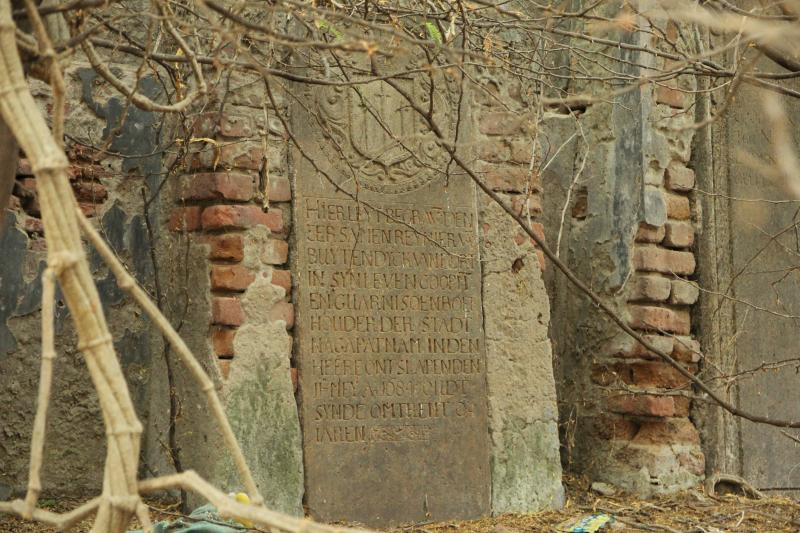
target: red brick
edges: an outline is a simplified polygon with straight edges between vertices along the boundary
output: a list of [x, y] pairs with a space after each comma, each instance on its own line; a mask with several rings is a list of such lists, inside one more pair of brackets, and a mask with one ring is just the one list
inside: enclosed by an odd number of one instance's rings
[[673, 396], [675, 415], [673, 416], [680, 417], [688, 417], [690, 409], [691, 404], [691, 400], [687, 397], [681, 396]]
[[529, 214], [533, 215], [542, 214], [542, 205], [540, 196], [536, 194], [531, 194], [529, 195], [523, 194], [521, 195], [515, 195], [511, 196], [511, 204], [513, 212], [524, 217]]
[[670, 87], [660, 86], [656, 88], [656, 103], [667, 105], [674, 108], [685, 109], [687, 100], [687, 94], [683, 91]]
[[664, 239], [666, 230], [664, 226], [654, 227], [656, 226], [651, 226], [645, 223], [640, 223], [635, 240], [640, 243], [659, 243]]
[[232, 116], [225, 113], [221, 114], [216, 111], [208, 113], [204, 113], [194, 116], [194, 122], [192, 125], [192, 131], [195, 137], [213, 137], [218, 134], [224, 135], [227, 137], [242, 137], [243, 127], [250, 126], [252, 134], [252, 120], [245, 116], [243, 122], [237, 119], [242, 115], [236, 115]]
[[674, 248], [690, 248], [694, 242], [694, 229], [691, 223], [687, 222], [668, 221], [665, 227], [665, 237], [663, 243], [666, 246]]
[[277, 233], [283, 230], [283, 218], [281, 209], [271, 208], [266, 214], [260, 207], [249, 205], [215, 205], [203, 210], [201, 220], [203, 229], [208, 230], [235, 229], [244, 229], [259, 225], [265, 225], [272, 231]]
[[248, 269], [241, 265], [212, 265], [210, 277], [212, 290], [225, 290], [243, 292], [254, 281], [255, 277], [253, 273]]
[[505, 162], [509, 159], [510, 153], [509, 147], [508, 147], [503, 140], [493, 139], [488, 139], [478, 144], [477, 150], [478, 158], [483, 161], [495, 163]]
[[69, 170], [70, 180], [82, 179], [85, 180], [98, 180], [101, 178], [108, 177], [109, 173], [104, 167], [98, 164], [84, 163], [78, 163], [70, 166]]
[[209, 113], [199, 114], [193, 117], [192, 132], [195, 137], [201, 137], [210, 138], [215, 136], [217, 132], [219, 113], [215, 112], [211, 112]]
[[223, 136], [230, 137], [248, 137], [253, 135], [255, 130], [254, 129], [252, 121], [249, 117], [223, 114], [220, 121], [220, 132]]
[[479, 88], [475, 91], [475, 98], [476, 102], [482, 105], [493, 106], [497, 106], [498, 102], [502, 102], [498, 84], [492, 80], [482, 80], [478, 82], [480, 84]]
[[652, 445], [665, 444], [700, 444], [699, 433], [691, 420], [684, 418], [676, 418], [674, 419], [652, 420], [642, 421], [640, 427], [632, 441], [634, 444], [648, 444]]
[[602, 386], [607, 387], [619, 381], [630, 385], [633, 381], [632, 369], [629, 365], [617, 363], [618, 364], [608, 365], [602, 364], [593, 366], [591, 373], [591, 380], [595, 383]]
[[223, 379], [227, 380], [230, 374], [230, 370], [232, 362], [232, 359], [225, 359], [219, 358], [217, 362], [220, 373]]
[[647, 362], [645, 363], [635, 363], [631, 364], [633, 383], [638, 386], [647, 387], [672, 388], [681, 388], [686, 386], [690, 383], [689, 379], [685, 377], [676, 369], [667, 363], [657, 362]]
[[35, 176], [29, 159], [25, 158], [19, 158], [18, 161], [16, 173], [17, 176]]
[[699, 289], [697, 285], [688, 281], [680, 279], [672, 280], [671, 286], [670, 303], [678, 305], [693, 305], [697, 300], [699, 296]]
[[523, 126], [523, 120], [519, 114], [501, 111], [502, 112], [491, 112], [483, 113], [479, 118], [479, 131], [484, 134], [489, 135], [508, 135], [522, 132]]
[[691, 329], [690, 316], [688, 310], [674, 310], [662, 307], [639, 305], [629, 305], [628, 309], [630, 317], [629, 324], [632, 328], [643, 330], [658, 331], [664, 331], [684, 335], [689, 334]]
[[679, 220], [688, 220], [691, 216], [690, 203], [688, 197], [675, 194], [664, 194], [665, 198], [667, 211], [667, 216], [672, 219]]
[[702, 357], [700, 342], [689, 337], [679, 336], [675, 338], [674, 344], [674, 348], [671, 355], [677, 360], [682, 362], [693, 363], [699, 362]]
[[291, 329], [294, 324], [294, 306], [290, 303], [281, 301], [275, 304], [270, 311], [269, 315], [269, 319], [273, 321], [284, 320], [287, 329]]
[[243, 309], [240, 300], [235, 297], [214, 297], [212, 300], [212, 323], [221, 325], [234, 326], [239, 326], [244, 323], [245, 318]]
[[202, 207], [196, 206], [192, 206], [188, 207], [182, 207], [173, 209], [168, 225], [169, 229], [172, 231], [195, 231], [199, 229], [201, 225], [201, 217]]
[[271, 278], [271, 282], [272, 284], [283, 288], [285, 292], [285, 295], [290, 295], [292, 288], [292, 281], [291, 272], [288, 270], [272, 269]]
[[106, 187], [99, 183], [93, 182], [78, 181], [78, 182], [73, 183], [73, 190], [78, 201], [101, 203], [107, 199], [108, 195]]
[[78, 205], [79, 208], [87, 218], [91, 218], [98, 215], [98, 210], [97, 212], [98, 204], [84, 202], [79, 202]]
[[[679, 37], [679, 31], [678, 24], [670, 20], [667, 24], [666, 34], [666, 38], [670, 41], [675, 42]], [[677, 65], [684, 66], [684, 63], [677, 63]], [[671, 70], [673, 70], [678, 67], [673, 66]]]
[[571, 214], [572, 218], [582, 220], [586, 218], [588, 213], [588, 192], [586, 188], [580, 188], [575, 193]]
[[544, 253], [541, 249], [537, 248], [536, 251], [537, 257], [541, 271], [544, 272], [546, 271], [547, 263], [547, 259]]
[[523, 141], [516, 141], [511, 143], [511, 161], [522, 164], [529, 165], [532, 157], [532, 142], [528, 139]]
[[537, 191], [541, 190], [541, 182], [538, 174], [535, 170], [532, 172], [525, 166], [487, 165], [484, 170], [482, 178], [484, 183], [493, 190], [501, 192], [524, 193], [530, 191]]
[[243, 259], [243, 240], [241, 235], [237, 234], [224, 234], [222, 235], [213, 235], [208, 237], [208, 242], [210, 246], [209, 258], [216, 260], [225, 260], [238, 262]]
[[229, 142], [222, 143], [218, 146], [206, 146], [198, 151], [189, 154], [188, 161], [188, 167], [192, 170], [210, 170], [215, 171], [220, 169], [231, 168], [243, 169], [256, 171], [261, 169], [264, 159], [264, 153], [262, 149], [249, 142]]
[[264, 162], [264, 152], [262, 148], [258, 147], [253, 147], [242, 150], [241, 147], [234, 145], [228, 145], [228, 149], [223, 148], [223, 160], [227, 162], [235, 168], [254, 170], [260, 170]]
[[92, 148], [92, 147], [80, 145], [75, 145], [68, 148], [68, 154], [69, 160], [73, 161], [78, 160], [91, 160], [97, 158], [98, 155], [103, 155], [96, 152], [98, 151]]
[[653, 246], [637, 247], [634, 252], [633, 262], [635, 270], [644, 271], [659, 272], [668, 274], [689, 275], [695, 272], [696, 263], [694, 255], [690, 252], [686, 251], [670, 250]]
[[44, 234], [44, 227], [41, 219], [32, 217], [25, 218], [23, 226], [26, 232], [29, 233]]
[[215, 200], [248, 201], [253, 197], [254, 187], [253, 178], [247, 174], [220, 172], [214, 173], [201, 173], [184, 176], [181, 181], [181, 198], [187, 200]]
[[[635, 339], [626, 334], [621, 334], [605, 348], [606, 354], [618, 357], [627, 358], [654, 359], [659, 359], [659, 356], [651, 352]], [[673, 352], [674, 342], [673, 337], [651, 334], [646, 334], [641, 336], [655, 348], [669, 355]]]
[[629, 299], [633, 301], [645, 301], [660, 302], [665, 301], [669, 298], [671, 289], [671, 284], [669, 279], [658, 275], [645, 275], [637, 274], [633, 278], [629, 295]]
[[[535, 240], [528, 235], [529, 234], [521, 229], [517, 231], [514, 241], [519, 247], [528, 242], [535, 246], [537, 245]], [[532, 222], [531, 227], [532, 233], [538, 237], [542, 242], [546, 241], [543, 224], [536, 222]]]
[[695, 175], [694, 171], [678, 161], [672, 161], [667, 168], [665, 174], [667, 187], [675, 191], [682, 192], [686, 192], [693, 189], [695, 182]]
[[265, 263], [271, 265], [281, 265], [286, 263], [288, 259], [288, 254], [289, 248], [287, 242], [279, 239], [270, 239], [265, 245], [260, 259]]
[[220, 327], [212, 329], [212, 343], [215, 354], [219, 357], [232, 357], [234, 354], [234, 340], [237, 330], [230, 328], [218, 328]]
[[270, 177], [268, 192], [270, 202], [286, 202], [291, 201], [292, 195], [290, 183], [288, 179], [284, 177]]
[[640, 424], [637, 422], [625, 417], [609, 414], [604, 414], [594, 417], [590, 422], [594, 431], [600, 439], [609, 440], [632, 440], [639, 430]]
[[671, 417], [676, 416], [675, 396], [660, 396], [641, 394], [636, 395], [617, 395], [609, 397], [607, 401], [608, 407], [612, 412], [631, 415], [642, 416], [665, 417]]

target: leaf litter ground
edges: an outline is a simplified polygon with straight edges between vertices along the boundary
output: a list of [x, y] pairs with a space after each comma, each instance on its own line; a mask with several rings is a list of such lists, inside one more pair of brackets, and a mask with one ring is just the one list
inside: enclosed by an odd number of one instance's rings
[[[706, 533], [737, 532], [800, 532], [800, 502], [783, 496], [754, 499], [733, 495], [708, 497], [701, 487], [678, 494], [643, 500], [624, 495], [605, 497], [594, 494], [585, 480], [570, 478], [566, 482], [568, 500], [561, 510], [519, 515], [507, 515], [471, 521], [452, 521], [397, 528], [391, 533], [523, 533], [559, 531], [559, 527], [568, 522], [590, 514], [605, 513], [614, 516], [615, 522], [601, 531]], [[0, 514], [0, 532], [26, 533], [55, 531], [54, 529]], [[171, 520], [180, 516], [174, 504], [150, 501], [153, 520]], [[71, 500], [44, 501], [45, 507], [54, 511], [65, 511], [80, 505], [81, 501]], [[87, 519], [72, 531], [88, 533], [92, 521]]]

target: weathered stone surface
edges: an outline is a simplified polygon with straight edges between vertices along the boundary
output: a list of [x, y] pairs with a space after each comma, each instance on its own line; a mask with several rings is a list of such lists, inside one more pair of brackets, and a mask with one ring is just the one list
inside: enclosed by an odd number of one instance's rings
[[667, 208], [662, 194], [660, 188], [649, 186], [644, 186], [643, 222], [654, 227], [658, 227], [664, 224], [667, 219]]
[[693, 225], [689, 222], [685, 222], [669, 221], [665, 227], [665, 238], [663, 242], [667, 247], [676, 248], [688, 248], [692, 246], [694, 242], [694, 230]]
[[[617, 336], [606, 345], [603, 352], [620, 357], [627, 357], [647, 359], [658, 359], [657, 355], [652, 353], [637, 341], [625, 333], [620, 332]], [[672, 336], [652, 335], [642, 335], [652, 346], [665, 353], [670, 354], [673, 350], [675, 342]]]
[[[411, 158], [347, 92], [321, 90], [308, 96], [330, 128], [344, 132], [345, 159], [322, 139], [306, 146], [337, 182], [348, 191], [356, 191], [351, 169], [358, 168], [358, 203], [339, 192], [300, 156], [295, 187], [296, 248], [292, 251], [297, 279], [297, 360], [303, 426], [308, 509], [314, 517], [324, 520], [352, 520], [374, 525], [481, 516], [489, 513], [490, 490], [485, 357], [481, 310], [481, 284], [474, 189], [467, 181], [451, 179], [448, 185], [425, 166], [447, 164], [439, 150], [422, 150], [427, 138], [414, 135], [405, 142], [419, 148]], [[418, 119], [390, 88], [373, 83], [370, 97], [381, 98], [383, 118], [400, 136], [419, 131]], [[297, 106], [296, 133], [308, 139], [319, 138], [319, 131]]]
[[670, 303], [681, 305], [691, 305], [695, 303], [699, 297], [699, 287], [695, 284], [689, 281], [681, 279], [672, 280], [671, 286]]
[[667, 184], [670, 189], [680, 192], [685, 192], [689, 191], [694, 187], [695, 179], [695, 174], [693, 170], [676, 161], [672, 161], [668, 167], [666, 172], [667, 180]]
[[510, 512], [527, 512], [562, 506], [564, 498], [561, 477], [557, 423], [558, 418], [550, 341], [548, 337], [549, 303], [533, 246], [526, 240], [519, 244], [513, 239], [515, 224], [497, 205], [490, 205], [481, 210], [481, 225], [484, 229], [482, 244], [484, 298], [492, 304], [484, 306], [489, 400], [492, 468], [492, 512], [496, 514]]
[[[724, 172], [714, 174], [714, 181], [720, 176], [728, 188], [714, 182], [712, 192], [738, 198], [775, 200], [781, 203], [737, 202], [725, 213], [718, 212], [708, 222], [707, 228], [728, 227], [728, 231], [715, 245], [731, 254], [718, 254], [718, 260], [728, 269], [715, 285], [701, 285], [715, 291], [725, 291], [736, 299], [736, 306], [713, 324], [735, 334], [719, 339], [732, 360], [727, 360], [711, 341], [718, 330], [709, 327], [702, 342], [708, 358], [708, 367], [725, 363], [719, 368], [721, 375], [797, 357], [797, 321], [757, 310], [772, 310], [791, 315], [800, 315], [800, 285], [795, 274], [797, 262], [797, 238], [795, 230], [783, 231], [796, 223], [797, 204], [784, 200], [794, 198], [781, 183], [738, 163], [737, 156], [743, 151], [765, 160], [773, 156], [775, 146], [773, 137], [755, 134], [763, 130], [769, 133], [768, 120], [758, 91], [748, 87], [741, 95], [740, 104], [720, 129], [720, 138], [727, 140]], [[743, 477], [758, 487], [793, 488], [800, 486], [800, 448], [793, 443], [787, 446], [780, 429], [746, 421], [740, 423], [725, 421], [731, 452], [725, 449]], [[775, 371], [753, 373], [751, 378], [738, 381], [738, 398], [742, 405], [750, 405], [756, 414], [796, 420], [800, 417], [800, 390], [795, 365], [780, 366]], [[793, 106], [786, 109], [786, 118], [793, 124], [800, 122], [800, 110]], [[710, 314], [723, 299], [710, 300], [705, 312]], [[798, 129], [791, 127], [792, 144], [798, 143]], [[705, 267], [710, 271], [719, 268], [715, 262]], [[767, 61], [759, 62], [759, 68], [770, 68]], [[797, 492], [786, 492], [796, 498]]]
[[695, 363], [699, 361], [702, 357], [701, 347], [700, 342], [690, 337], [682, 336], [676, 336], [674, 344], [674, 350], [672, 353], [673, 357], [680, 361]]
[[[270, 508], [295, 515], [302, 516], [303, 475], [302, 452], [302, 440], [289, 363], [291, 355], [292, 341], [282, 323], [271, 320], [269, 313], [272, 304], [282, 301], [284, 290], [271, 284], [268, 279], [258, 276], [241, 300], [247, 320], [238, 330], [234, 342], [236, 357], [232, 360], [225, 390], [226, 412], [265, 501]], [[219, 478], [225, 488], [232, 490], [241, 486], [231, 460], [221, 463]]]
[[612, 497], [617, 493], [617, 489], [612, 485], [608, 483], [600, 482], [594, 482], [591, 486], [591, 490], [596, 493], [602, 496], [608, 497]]
[[660, 243], [665, 237], [665, 226], [654, 227], [643, 223], [639, 227], [636, 236], [636, 242], [645, 243]]
[[[646, 444], [638, 444], [622, 441], [613, 441], [605, 443], [599, 442], [593, 443], [596, 453], [611, 458], [603, 466], [599, 466], [593, 475], [594, 479], [612, 483], [628, 492], [649, 496], [669, 493], [695, 486], [702, 478], [704, 467], [704, 458], [697, 444], [673, 444], [669, 446]], [[628, 464], [638, 466], [637, 470], [632, 468]]]
[[656, 302], [665, 301], [670, 296], [671, 286], [670, 280], [665, 277], [654, 275], [637, 275], [632, 279], [630, 291], [629, 299], [635, 301], [647, 301]]

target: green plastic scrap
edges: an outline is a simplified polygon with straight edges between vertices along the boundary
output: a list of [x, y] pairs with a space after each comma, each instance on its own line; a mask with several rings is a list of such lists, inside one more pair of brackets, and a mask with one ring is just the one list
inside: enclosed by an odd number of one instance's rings
[[443, 42], [442, 34], [436, 25], [432, 22], [426, 20], [425, 27], [427, 32], [430, 39], [434, 41], [438, 44], [442, 44]]
[[320, 30], [325, 31], [332, 35], [336, 39], [341, 39], [343, 36], [342, 32], [335, 27], [327, 21], [323, 19], [318, 19], [320, 20], [315, 21], [317, 26]]

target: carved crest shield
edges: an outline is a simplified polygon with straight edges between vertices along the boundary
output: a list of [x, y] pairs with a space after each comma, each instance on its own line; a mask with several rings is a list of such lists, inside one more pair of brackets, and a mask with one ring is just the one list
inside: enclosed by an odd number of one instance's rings
[[[383, 194], [399, 194], [415, 190], [442, 174], [447, 162], [447, 157], [423, 119], [398, 91], [385, 82], [377, 81], [369, 84], [330, 88], [317, 94], [317, 106], [325, 135], [331, 141], [325, 149], [329, 157], [344, 175], [357, 182], [358, 186]], [[441, 83], [442, 89], [434, 92], [434, 118], [446, 132], [452, 132], [452, 124], [448, 83]], [[405, 86], [416, 103], [427, 109], [431, 92], [423, 81], [406, 81]]]

